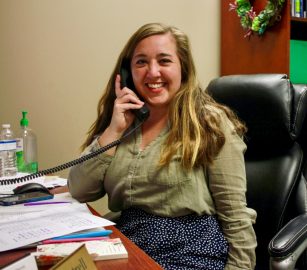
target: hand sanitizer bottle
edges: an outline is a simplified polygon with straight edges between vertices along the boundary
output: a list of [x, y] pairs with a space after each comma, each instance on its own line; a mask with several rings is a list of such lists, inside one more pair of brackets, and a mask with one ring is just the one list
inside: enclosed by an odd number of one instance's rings
[[38, 171], [37, 145], [37, 139], [36, 135], [33, 130], [29, 128], [29, 122], [27, 118], [26, 119], [27, 112], [23, 110], [22, 115], [23, 115], [20, 121], [20, 133], [17, 140], [17, 153], [16, 151], [17, 159], [17, 167], [19, 172], [34, 173]]

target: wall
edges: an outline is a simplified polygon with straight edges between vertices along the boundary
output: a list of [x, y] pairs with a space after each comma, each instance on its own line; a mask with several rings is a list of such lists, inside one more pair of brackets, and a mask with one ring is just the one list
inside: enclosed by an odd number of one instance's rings
[[[200, 80], [204, 86], [213, 78], [219, 75], [219, 56], [220, 2], [215, 0], [157, 0], [153, 1], [139, 0], [23, 0], [0, 0], [0, 123], [11, 123], [13, 129], [17, 130], [22, 110], [27, 110], [31, 127], [37, 132], [39, 148], [39, 169], [52, 167], [78, 157], [79, 147], [84, 140], [88, 129], [96, 117], [96, 105], [114, 65], [118, 55], [129, 36], [140, 26], [146, 23], [159, 21], [179, 27], [189, 35]], [[104, 212], [106, 207], [106, 198], [94, 204], [99, 212]], [[60, 174], [66, 178], [68, 170]]]

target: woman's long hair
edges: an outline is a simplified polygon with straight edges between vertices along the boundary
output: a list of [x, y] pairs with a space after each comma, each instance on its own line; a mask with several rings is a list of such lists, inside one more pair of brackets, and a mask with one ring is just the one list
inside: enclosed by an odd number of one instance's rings
[[225, 136], [222, 132], [220, 122], [221, 122], [220, 115], [217, 111], [224, 112], [233, 123], [236, 131], [239, 135], [243, 135], [246, 129], [233, 112], [228, 108], [217, 103], [201, 88], [197, 79], [195, 67], [188, 38], [183, 32], [176, 28], [159, 23], [151, 23], [143, 26], [136, 31], [128, 41], [121, 53], [103, 94], [99, 101], [97, 109], [98, 117], [89, 130], [87, 138], [82, 146], [82, 150], [91, 143], [95, 137], [100, 134], [108, 127], [112, 116], [114, 101], [116, 99], [114, 85], [116, 75], [118, 74], [123, 61], [131, 61], [134, 50], [139, 42], [149, 36], [171, 33], [176, 42], [177, 53], [180, 60], [182, 77], [181, 86], [170, 105], [169, 123], [170, 129], [168, 136], [162, 149], [160, 160], [160, 165], [163, 166], [168, 164], [174, 154], [180, 153], [183, 167], [189, 169], [195, 166], [206, 164], [210, 164], [221, 149], [225, 142]]

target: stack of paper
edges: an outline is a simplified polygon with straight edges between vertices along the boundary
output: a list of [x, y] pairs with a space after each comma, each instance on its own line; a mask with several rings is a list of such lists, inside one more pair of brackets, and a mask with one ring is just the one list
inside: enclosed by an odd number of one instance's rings
[[[31, 206], [10, 207], [5, 211], [0, 211], [0, 252], [24, 246], [48, 239], [84, 230], [114, 225], [114, 223], [100, 217], [95, 216], [90, 212], [85, 204], [73, 203], [68, 203], [66, 204], [53, 205], [53, 207], [46, 205]], [[25, 212], [25, 209], [34, 210], [30, 212]], [[7, 211], [13, 211], [10, 213]]]
[[40, 257], [44, 258], [45, 256], [52, 257], [52, 256], [57, 258], [62, 257], [66, 257], [72, 253], [83, 244], [85, 244], [87, 250], [89, 254], [90, 254], [94, 261], [124, 258], [127, 258], [128, 256], [127, 250], [119, 238], [113, 239], [108, 239], [97, 241], [76, 242], [68, 243], [53, 244], [41, 245], [37, 246], [37, 252], [32, 253], [36, 258], [39, 263]]

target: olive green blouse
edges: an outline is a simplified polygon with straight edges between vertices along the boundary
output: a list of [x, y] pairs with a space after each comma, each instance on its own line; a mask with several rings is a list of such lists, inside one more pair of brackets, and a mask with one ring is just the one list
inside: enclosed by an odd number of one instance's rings
[[[212, 165], [199, 167], [189, 171], [182, 169], [179, 155], [174, 155], [168, 167], [158, 167], [161, 147], [168, 133], [168, 128], [164, 129], [159, 136], [141, 151], [139, 147], [141, 140], [141, 130], [139, 129], [119, 145], [114, 156], [110, 156], [104, 153], [81, 164], [74, 166], [70, 171], [68, 179], [69, 189], [73, 197], [82, 202], [96, 201], [107, 193], [109, 200], [109, 210], [118, 211], [134, 206], [142, 209], [149, 213], [169, 217], [181, 216], [193, 213], [200, 215], [208, 214], [217, 216], [229, 245], [229, 254], [227, 264], [225, 269], [229, 270], [242, 269], [254, 269], [255, 263], [255, 257], [256, 237], [252, 226], [255, 222], [257, 212], [247, 207], [245, 194], [246, 190], [246, 178], [244, 160], [244, 153], [246, 146], [242, 140], [235, 132], [232, 124], [224, 114], [222, 118], [222, 127], [226, 137], [225, 144]], [[96, 150], [100, 147], [97, 139], [84, 151], [83, 155]]]

